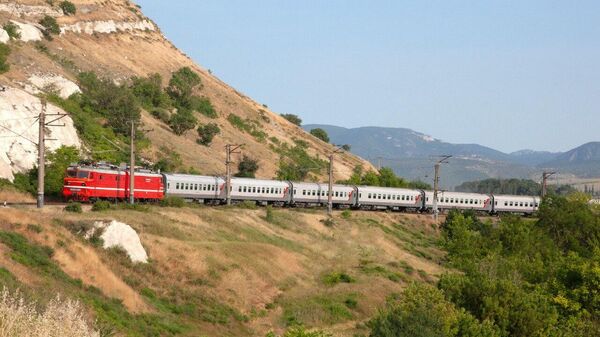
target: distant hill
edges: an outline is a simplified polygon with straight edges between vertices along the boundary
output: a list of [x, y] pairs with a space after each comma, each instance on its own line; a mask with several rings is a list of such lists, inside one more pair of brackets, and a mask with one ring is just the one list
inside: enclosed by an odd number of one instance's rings
[[543, 169], [554, 168], [565, 174], [572, 174], [583, 177], [600, 176], [600, 142], [587, 144], [565, 153], [529, 150], [518, 151], [508, 154], [479, 144], [452, 144], [410, 129], [404, 128], [369, 127], [349, 128], [327, 125], [312, 124], [302, 126], [306, 130], [321, 128], [327, 132], [333, 144], [350, 144], [352, 152], [371, 161], [376, 166], [380, 165], [391, 167], [398, 174], [410, 179], [418, 179], [431, 183], [433, 172], [433, 164], [435, 156], [446, 154], [454, 157], [442, 167], [441, 180], [442, 188], [452, 189], [464, 182], [493, 178], [508, 179], [512, 178], [529, 179], [537, 179]]
[[539, 167], [555, 169], [559, 171], [567, 171], [584, 178], [600, 176], [600, 142], [590, 142], [576, 148], [561, 154], [552, 160], [538, 165]]

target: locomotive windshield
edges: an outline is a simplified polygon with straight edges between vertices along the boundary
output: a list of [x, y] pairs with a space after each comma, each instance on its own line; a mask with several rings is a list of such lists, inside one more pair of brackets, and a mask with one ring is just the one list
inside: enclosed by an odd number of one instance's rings
[[84, 171], [80, 170], [78, 171], [77, 172], [77, 178], [88, 178], [89, 174], [89, 171]]
[[74, 169], [68, 169], [67, 172], [67, 177], [73, 178], [76, 177], [77, 173], [78, 172]]

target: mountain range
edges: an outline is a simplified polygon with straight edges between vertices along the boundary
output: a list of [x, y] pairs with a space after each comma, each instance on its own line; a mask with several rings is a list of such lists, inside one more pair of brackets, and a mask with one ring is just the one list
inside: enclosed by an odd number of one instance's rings
[[587, 178], [600, 176], [600, 142], [591, 142], [563, 153], [531, 150], [523, 150], [507, 153], [477, 144], [456, 144], [445, 142], [428, 135], [406, 128], [370, 127], [348, 128], [329, 125], [310, 124], [302, 126], [308, 131], [315, 128], [323, 128], [328, 134], [331, 142], [335, 144], [349, 144], [352, 152], [368, 160], [376, 166], [389, 166], [398, 174], [409, 179], [415, 179], [431, 182], [433, 174], [433, 163], [439, 155], [450, 155], [454, 156], [442, 167], [441, 180], [442, 187], [450, 189], [463, 182], [491, 178], [530, 178], [538, 181], [543, 170], [554, 170], [565, 176]]

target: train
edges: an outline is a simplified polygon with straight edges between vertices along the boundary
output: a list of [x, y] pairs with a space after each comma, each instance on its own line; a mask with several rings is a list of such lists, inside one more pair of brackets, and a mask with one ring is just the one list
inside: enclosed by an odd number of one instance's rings
[[[186, 174], [163, 173], [137, 168], [134, 172], [134, 199], [141, 202], [159, 201], [166, 197], [179, 197], [189, 201], [215, 205], [223, 204], [227, 201], [226, 181], [224, 177]], [[248, 201], [266, 205], [272, 205], [286, 207], [307, 207], [324, 206], [328, 204], [328, 184], [313, 182], [302, 182], [232, 177], [230, 187], [230, 197], [233, 203]], [[433, 191], [418, 189], [333, 184], [332, 189], [332, 204], [334, 208], [339, 208], [423, 212], [432, 212], [434, 207]], [[129, 167], [106, 164], [82, 165], [78, 164], [69, 166], [64, 179], [63, 194], [64, 198], [70, 201], [93, 202], [100, 200], [127, 200], [129, 196]], [[523, 196], [439, 191], [437, 205], [439, 212], [453, 209], [470, 210], [492, 214], [504, 213], [533, 214], [539, 209], [540, 198], [536, 196]]]

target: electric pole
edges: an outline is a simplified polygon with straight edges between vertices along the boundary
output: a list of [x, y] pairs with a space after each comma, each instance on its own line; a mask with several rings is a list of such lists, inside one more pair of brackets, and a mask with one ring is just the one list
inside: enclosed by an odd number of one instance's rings
[[542, 199], [546, 196], [547, 192], [547, 181], [549, 177], [557, 173], [555, 172], [548, 172], [544, 171], [542, 175], [542, 186], [541, 197]]
[[226, 191], [226, 199], [227, 205], [231, 205], [231, 169], [230, 165], [232, 162], [231, 158], [231, 154], [236, 153], [241, 153], [238, 150], [245, 144], [227, 144], [226, 147], [226, 187], [225, 185]]
[[43, 97], [41, 100], [41, 111], [39, 115], [39, 124], [38, 153], [38, 176], [37, 199], [37, 208], [44, 208], [44, 192], [45, 164], [45, 123], [46, 105], [46, 101]]
[[135, 128], [136, 124], [134, 120], [131, 120], [131, 124], [130, 147], [130, 162], [129, 179], [130, 177], [129, 186], [129, 203], [133, 206], [135, 198], [134, 192], [135, 188]]
[[[49, 114], [46, 113], [47, 106], [47, 102], [45, 98], [40, 98], [41, 106], [41, 111], [38, 117], [38, 126], [39, 130], [37, 147], [38, 145], [38, 176], [37, 199], [37, 208], [44, 208], [44, 196], [45, 174], [45, 141], [54, 139], [46, 139], [45, 128], [52, 126], [64, 127], [66, 124], [61, 124], [57, 125], [53, 123], [63, 118], [68, 115], [59, 113]], [[55, 118], [46, 123], [46, 119], [49, 115], [55, 117]]]
[[328, 191], [328, 203], [327, 214], [330, 218], [332, 216], [333, 204], [332, 205], [333, 185], [333, 168], [334, 154], [343, 152], [343, 151], [340, 146], [336, 146], [336, 149], [330, 154], [329, 159], [329, 170]]
[[447, 160], [453, 156], [450, 155], [442, 155], [440, 160], [437, 161], [434, 166], [435, 173], [434, 178], [434, 183], [433, 206], [433, 218], [437, 225], [439, 211], [438, 210], [438, 201], [439, 179], [439, 175], [440, 167], [442, 163], [447, 163]]

